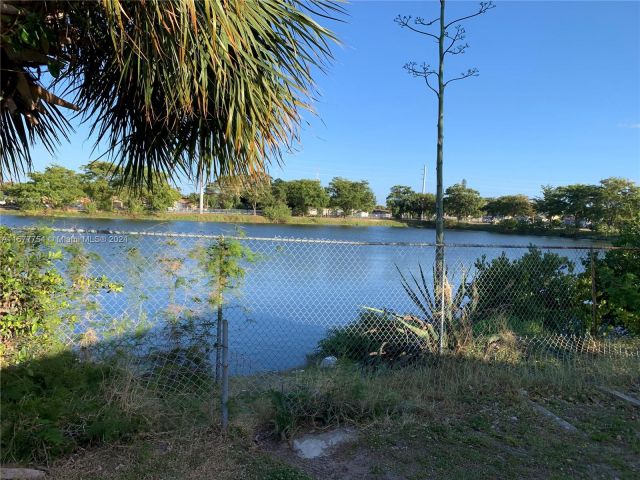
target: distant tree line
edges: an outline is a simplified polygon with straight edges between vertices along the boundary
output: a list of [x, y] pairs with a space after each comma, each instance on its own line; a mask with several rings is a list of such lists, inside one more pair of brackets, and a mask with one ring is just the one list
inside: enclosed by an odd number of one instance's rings
[[[341, 211], [344, 216], [350, 215], [357, 211], [370, 211], [375, 205], [375, 196], [367, 181], [353, 181], [339, 177], [334, 177], [326, 188], [322, 186], [320, 180], [306, 179], [299, 179], [287, 181], [280, 179], [271, 179], [268, 175], [245, 178], [240, 177], [228, 178], [223, 177], [207, 185], [205, 191], [206, 203], [209, 208], [237, 208], [262, 209], [276, 209], [281, 212], [286, 210], [290, 214], [303, 216], [309, 214], [312, 209], [319, 211], [325, 208], [332, 208]], [[196, 192], [189, 196], [195, 201], [198, 196]]]
[[180, 192], [171, 186], [162, 174], [155, 172], [152, 187], [129, 188], [124, 185], [123, 177], [117, 168], [106, 162], [94, 162], [81, 168], [81, 173], [56, 165], [49, 166], [42, 172], [33, 172], [29, 174], [29, 180], [23, 183], [7, 184], [1, 187], [2, 197], [18, 206], [22, 210], [64, 209], [82, 204], [88, 211], [112, 211], [116, 209], [125, 209], [132, 213], [153, 212], [166, 211], [180, 196]]
[[[494, 198], [484, 198], [464, 180], [445, 189], [444, 206], [446, 215], [461, 220], [486, 216], [508, 223], [523, 222], [559, 226], [587, 227], [603, 231], [619, 231], [623, 225], [640, 217], [640, 187], [631, 180], [613, 177], [601, 180], [597, 185], [577, 184], [557, 187], [543, 186], [540, 197], [531, 199], [523, 194], [506, 195]], [[108, 163], [96, 161], [82, 167], [80, 173], [57, 165], [48, 166], [43, 172], [30, 172], [28, 182], [0, 186], [0, 199], [13, 203], [23, 210], [62, 209], [81, 203], [88, 210], [110, 211], [122, 208], [132, 213], [165, 211], [181, 198], [181, 193], [157, 172], [152, 187], [128, 189], [119, 170]], [[317, 180], [309, 179], [281, 180], [264, 174], [251, 176], [221, 177], [205, 186], [204, 203], [205, 208], [264, 210], [265, 214], [276, 220], [292, 215], [322, 214], [323, 209], [330, 208], [342, 215], [347, 216], [359, 211], [370, 212], [377, 206], [375, 196], [367, 181], [354, 181], [339, 177], [334, 177], [326, 188]], [[410, 186], [394, 185], [386, 199], [386, 207], [396, 219], [432, 219], [435, 214], [436, 199], [432, 193], [417, 193]], [[186, 196], [194, 209], [199, 201], [199, 194], [195, 192]]]
[[[0, 186], [0, 200], [13, 204], [22, 210], [63, 209], [82, 205], [87, 211], [101, 211], [126, 210], [132, 213], [165, 211], [182, 197], [180, 191], [170, 185], [164, 176], [157, 172], [151, 186], [134, 189], [128, 188], [121, 173], [109, 163], [96, 161], [82, 167], [80, 173], [57, 165], [48, 166], [43, 172], [31, 172], [25, 182]], [[325, 189], [318, 180], [304, 179], [287, 181], [263, 175], [221, 177], [205, 186], [203, 198], [205, 208], [264, 210], [277, 213], [279, 217], [290, 215], [308, 215], [313, 208], [321, 212], [326, 207], [335, 209], [346, 216], [358, 211], [371, 211], [375, 205], [375, 196], [367, 181], [353, 181], [339, 177], [334, 178]], [[185, 197], [194, 208], [199, 202], [199, 192], [192, 192]]]
[[[618, 231], [624, 224], [640, 219], [640, 187], [633, 181], [622, 178], [611, 177], [600, 181], [597, 185], [576, 184], [556, 187], [544, 186], [540, 197], [531, 199], [521, 194], [500, 196], [496, 198], [483, 198], [478, 191], [468, 187], [466, 181], [451, 186], [445, 190], [444, 205], [446, 215], [462, 220], [468, 218], [476, 218], [484, 215], [501, 219], [507, 218], [540, 222], [542, 216], [553, 225], [569, 220], [574, 227], [586, 227], [606, 231]], [[435, 214], [435, 195], [417, 193], [407, 186], [397, 185], [392, 187], [385, 202], [395, 218], [415, 219], [422, 218], [431, 219]]]

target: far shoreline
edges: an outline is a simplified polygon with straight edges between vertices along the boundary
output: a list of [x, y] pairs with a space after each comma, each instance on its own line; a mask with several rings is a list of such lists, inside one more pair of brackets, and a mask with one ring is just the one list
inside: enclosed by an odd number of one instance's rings
[[[0, 208], [0, 215], [31, 217], [72, 218], [114, 220], [157, 221], [182, 221], [239, 224], [250, 224], [312, 226], [368, 227], [419, 228], [435, 229], [435, 221], [384, 219], [328, 217], [309, 217], [293, 216], [283, 222], [274, 222], [263, 216], [247, 214], [187, 213], [174, 213], [144, 214], [134, 215], [125, 213], [105, 212], [98, 212], [90, 213], [86, 212], [55, 210], [37, 211], [24, 211]], [[548, 229], [529, 226], [509, 228], [500, 225], [451, 221], [446, 221], [446, 230], [460, 230], [481, 231], [511, 235], [529, 235], [612, 241], [616, 236], [601, 234], [587, 230], [565, 229]]]

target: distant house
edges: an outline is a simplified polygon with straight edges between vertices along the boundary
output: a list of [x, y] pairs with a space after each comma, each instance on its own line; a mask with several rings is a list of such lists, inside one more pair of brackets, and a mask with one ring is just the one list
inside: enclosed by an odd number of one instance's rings
[[87, 209], [87, 205], [91, 204], [91, 199], [87, 197], [82, 197], [74, 202], [74, 203], [70, 205], [70, 208], [73, 209], [80, 211], [84, 211]]
[[390, 210], [386, 209], [375, 209], [368, 215], [372, 218], [388, 219], [392, 218], [392, 214]]
[[312, 207], [307, 210], [307, 215], [309, 215], [313, 217], [320, 217], [320, 216], [324, 217], [328, 216], [331, 209], [327, 208], [320, 208]]
[[330, 216], [335, 216], [334, 214], [334, 210], [326, 207], [319, 209], [315, 207], [311, 207], [310, 209], [309, 207], [307, 214], [310, 216], [321, 216], [325, 217]]
[[370, 216], [369, 212], [363, 211], [354, 211], [351, 216], [357, 218], [367, 218]]
[[112, 209], [117, 210], [124, 210], [125, 208], [124, 202], [117, 198], [113, 198], [112, 201]]
[[[562, 217], [562, 223], [567, 226], [575, 226], [576, 224], [576, 220], [574, 216], [573, 215], [570, 215]], [[586, 220], [580, 220], [578, 223], [578, 228], [589, 228], [592, 226], [591, 222], [590, 222]]]
[[174, 202], [173, 206], [168, 208], [169, 212], [170, 211], [178, 212], [193, 211], [199, 208], [194, 202], [187, 198], [182, 198]]

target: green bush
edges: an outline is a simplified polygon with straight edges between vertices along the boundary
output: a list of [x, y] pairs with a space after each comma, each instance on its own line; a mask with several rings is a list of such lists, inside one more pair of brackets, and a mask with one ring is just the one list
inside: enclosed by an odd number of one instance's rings
[[[105, 277], [86, 277], [86, 267], [93, 257], [87, 254], [79, 244], [73, 244], [66, 248], [67, 255], [55, 244], [48, 229], [26, 229], [13, 231], [5, 227], [0, 227], [0, 356], [3, 364], [18, 362], [37, 355], [47, 353], [58, 344], [58, 328], [63, 322], [68, 326], [73, 325], [77, 317], [69, 309], [75, 299], [81, 299], [100, 290], [120, 291], [122, 286], [111, 282]], [[58, 269], [56, 263], [65, 259], [66, 276]]]
[[509, 259], [504, 252], [500, 257], [487, 261], [485, 256], [478, 259], [475, 265], [477, 273], [474, 279], [478, 297], [478, 303], [474, 316], [476, 320], [500, 314], [517, 318], [523, 322], [530, 321], [534, 322], [541, 321], [545, 328], [556, 332], [573, 333], [584, 333], [585, 326], [580, 313], [580, 302], [577, 294], [578, 288], [577, 277], [574, 273], [575, 264], [567, 258], [555, 253], [543, 252], [538, 248], [531, 246], [526, 254], [516, 259]]
[[26, 354], [27, 342], [36, 337], [41, 345], [48, 344], [53, 338], [55, 330], [62, 320], [61, 311], [68, 306], [67, 294], [68, 290], [65, 280], [56, 268], [54, 262], [62, 257], [62, 253], [50, 239], [50, 232], [42, 229], [25, 230], [14, 232], [5, 227], [0, 227], [0, 338], [1, 342], [0, 353], [1, 357], [14, 356], [22, 357]]
[[372, 352], [378, 352], [384, 343], [397, 336], [395, 322], [391, 316], [370, 311], [364, 311], [358, 316], [357, 320], [344, 326], [331, 329], [325, 338], [320, 340], [318, 344], [318, 356], [334, 356], [338, 358], [360, 361], [368, 360]]
[[498, 224], [502, 229], [509, 230], [516, 230], [520, 226], [520, 222], [518, 222], [518, 220], [512, 218], [510, 219], [502, 219]]
[[[638, 250], [610, 250], [602, 257], [596, 256], [595, 261], [597, 314], [597, 324], [591, 326], [595, 333], [605, 333], [617, 327], [621, 327], [628, 332], [636, 335], [640, 335], [640, 221], [623, 227], [620, 237], [614, 242], [615, 246], [633, 248]], [[590, 259], [585, 260], [584, 291], [583, 295], [585, 299], [591, 299], [591, 285], [590, 280], [591, 268]]]
[[[342, 327], [332, 329], [328, 332], [327, 336], [319, 341], [315, 357], [334, 356], [341, 359], [346, 359], [372, 366], [381, 365], [401, 366], [410, 364], [425, 358], [427, 354], [436, 350], [438, 346], [436, 329], [431, 321], [427, 321], [414, 315], [402, 315], [389, 311], [384, 311], [367, 308], [356, 320]], [[451, 339], [455, 341], [455, 335], [450, 335]], [[448, 344], [445, 338], [444, 343], [448, 349]]]
[[270, 220], [276, 223], [285, 223], [291, 216], [291, 210], [286, 204], [282, 203], [278, 203], [273, 205], [266, 207], [263, 212], [265, 217]]

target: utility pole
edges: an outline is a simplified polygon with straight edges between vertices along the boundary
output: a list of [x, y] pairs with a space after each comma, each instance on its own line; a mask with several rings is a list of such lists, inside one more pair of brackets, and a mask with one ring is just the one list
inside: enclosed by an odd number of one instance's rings
[[204, 212], [204, 167], [202, 164], [199, 169], [199, 175], [198, 173], [199, 183], [199, 213], [201, 216]]

